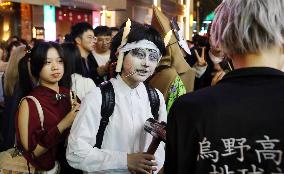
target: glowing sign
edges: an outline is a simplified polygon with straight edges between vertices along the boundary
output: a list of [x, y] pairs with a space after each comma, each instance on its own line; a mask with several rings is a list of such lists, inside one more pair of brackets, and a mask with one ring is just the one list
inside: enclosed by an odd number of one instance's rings
[[55, 8], [54, 6], [44, 5], [44, 22], [45, 36], [44, 36], [46, 41], [55, 41], [56, 39], [56, 30], [55, 13]]
[[100, 25], [100, 16], [101, 18], [100, 12], [94, 11], [93, 10], [92, 15], [93, 21], [92, 19], [93, 23], [93, 28], [95, 28]]
[[13, 4], [10, 2], [2, 2], [1, 4], [1, 0], [0, 1], [0, 7], [9, 6]]

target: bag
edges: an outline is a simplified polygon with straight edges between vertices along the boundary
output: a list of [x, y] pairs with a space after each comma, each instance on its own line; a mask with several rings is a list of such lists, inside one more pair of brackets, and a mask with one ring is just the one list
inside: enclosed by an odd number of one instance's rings
[[[102, 97], [101, 114], [101, 118], [99, 128], [96, 137], [96, 144], [93, 146], [100, 149], [102, 144], [105, 129], [108, 124], [109, 120], [109, 118], [112, 114], [114, 110], [115, 102], [115, 95], [113, 87], [110, 81], [106, 81], [102, 83], [99, 86], [101, 90]], [[144, 83], [145, 86], [147, 91], [149, 100], [150, 102], [151, 112], [155, 120], [156, 119], [157, 120], [159, 116], [158, 111], [159, 113], [160, 100], [157, 91], [146, 83]]]
[[25, 158], [17, 148], [18, 147], [13, 147], [15, 148], [11, 148], [5, 151], [0, 153], [0, 174], [59, 174], [60, 172], [60, 166], [58, 162], [56, 161], [54, 168], [48, 171], [39, 171], [37, 170], [30, 164], [28, 162]]
[[[9, 173], [18, 174], [22, 174], [35, 173], [35, 169], [32, 165], [28, 164], [27, 160], [24, 157], [16, 147], [12, 148], [0, 153], [0, 173], [3, 174], [11, 174]], [[30, 167], [30, 171], [29, 169]]]
[[[0, 153], [0, 174], [30, 174], [28, 173], [37, 174], [56, 174], [60, 173], [60, 167], [58, 163], [59, 162], [56, 162], [55, 167], [52, 169], [48, 171], [37, 171], [36, 168], [29, 163], [22, 154], [20, 150], [16, 146]], [[31, 96], [25, 96], [21, 101], [26, 98], [28, 98], [32, 100], [35, 104], [36, 105], [42, 129], [44, 129], [43, 127], [44, 117], [42, 108], [39, 102], [35, 97]]]

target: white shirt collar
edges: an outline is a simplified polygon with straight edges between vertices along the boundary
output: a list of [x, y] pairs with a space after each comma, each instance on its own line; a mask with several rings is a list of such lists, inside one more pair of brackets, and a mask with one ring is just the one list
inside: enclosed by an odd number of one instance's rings
[[140, 82], [137, 87], [133, 89], [128, 86], [123, 80], [120, 75], [117, 75], [115, 79], [114, 77], [113, 83], [114, 81], [113, 85], [115, 85], [118, 92], [118, 95], [120, 95], [128, 96], [132, 93], [136, 93], [136, 95], [140, 98], [142, 97], [141, 92], [141, 91], [143, 88], [144, 84]]

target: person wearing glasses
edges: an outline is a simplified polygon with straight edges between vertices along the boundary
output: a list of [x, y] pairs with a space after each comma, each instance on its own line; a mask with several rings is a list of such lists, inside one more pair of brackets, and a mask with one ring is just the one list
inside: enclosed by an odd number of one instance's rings
[[96, 85], [98, 85], [102, 82], [107, 80], [108, 76], [108, 71], [110, 56], [110, 45], [112, 37], [112, 32], [109, 27], [105, 26], [99, 26], [94, 29], [95, 39], [95, 41], [94, 50], [93, 50], [91, 55], [89, 56], [92, 57], [95, 61], [95, 65], [96, 73], [95, 80]]

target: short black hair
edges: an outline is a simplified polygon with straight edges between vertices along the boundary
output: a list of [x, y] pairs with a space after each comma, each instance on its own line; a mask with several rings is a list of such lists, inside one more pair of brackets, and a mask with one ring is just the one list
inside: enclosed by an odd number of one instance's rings
[[68, 34], [65, 34], [64, 38], [64, 42], [73, 42], [71, 35], [72, 34], [66, 33]]
[[[143, 24], [145, 25], [135, 22], [136, 21], [131, 21], [131, 29], [129, 34], [128, 35], [127, 43], [137, 42], [144, 39], [152, 42], [157, 46], [161, 54], [164, 55], [166, 54], [166, 50], [164, 42], [162, 37], [158, 31], [151, 26], [149, 25]], [[121, 27], [119, 31], [114, 37], [111, 44], [111, 59], [112, 61], [116, 61], [117, 59], [116, 54], [117, 50], [121, 43], [123, 32], [124, 27], [126, 23], [124, 23]]]
[[10, 37], [10, 40], [15, 39], [17, 40], [15, 41], [20, 41], [20, 38], [18, 36], [14, 35]]
[[[152, 42], [156, 45], [163, 57], [166, 53], [166, 50], [163, 38], [162, 37], [158, 31], [151, 26], [149, 25], [144, 24], [144, 25], [134, 21], [131, 21], [131, 29], [127, 37], [127, 43], [137, 42], [144, 39]], [[117, 50], [121, 43], [124, 27], [126, 24], [126, 22], [123, 23], [123, 24], [116, 35], [113, 37], [111, 45], [111, 54], [110, 58], [111, 62], [116, 62], [117, 60]], [[113, 72], [115, 76], [118, 73], [114, 72]], [[124, 52], [124, 56], [127, 55], [127, 51], [125, 54]]]
[[97, 36], [111, 36], [112, 32], [110, 28], [106, 26], [97, 26], [94, 30], [94, 35]]
[[26, 46], [28, 46], [28, 42], [24, 39], [21, 39], [18, 41]]
[[208, 46], [208, 38], [203, 36], [201, 36], [197, 34], [193, 36], [192, 41], [195, 47], [197, 48], [205, 46]]
[[66, 60], [64, 59], [63, 50], [61, 46], [57, 43], [53, 42], [40, 42], [32, 48], [31, 53], [31, 57], [30, 61], [31, 67], [31, 72], [34, 77], [38, 80], [39, 80], [41, 71], [46, 62], [47, 58], [47, 53], [50, 48], [55, 48], [57, 51], [59, 55], [63, 60], [64, 64], [64, 68], [66, 65]]
[[119, 28], [115, 27], [110, 27], [110, 30], [113, 31], [119, 31]]
[[78, 37], [81, 37], [83, 33], [89, 30], [93, 31], [93, 29], [92, 25], [86, 22], [79, 22], [81, 23], [77, 23], [71, 27], [71, 32], [70, 34], [73, 42], [75, 43], [75, 39]]

